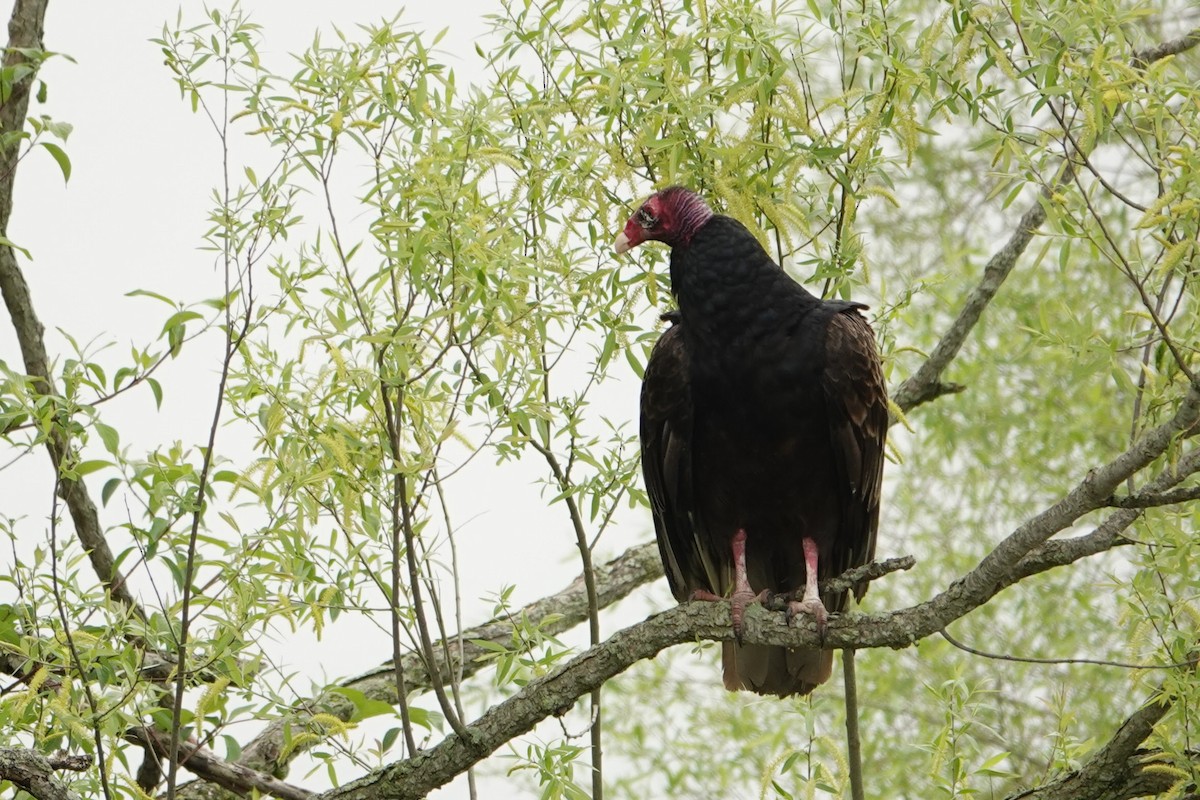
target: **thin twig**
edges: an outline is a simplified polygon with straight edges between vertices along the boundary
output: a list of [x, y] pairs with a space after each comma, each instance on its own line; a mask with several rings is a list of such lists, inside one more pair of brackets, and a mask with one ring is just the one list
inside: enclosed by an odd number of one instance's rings
[[1200, 487], [1194, 486], [1163, 492], [1143, 492], [1117, 497], [1110, 498], [1108, 505], [1118, 508], [1136, 509], [1158, 507], [1189, 502], [1200, 499]]
[[109, 781], [104, 742], [99, 721], [99, 711], [94, 693], [76, 644], [62, 595], [58, 566], [60, 557], [57, 535], [59, 510], [58, 506], [60, 479], [56, 470], [54, 487], [52, 494], [50, 525], [50, 566], [52, 591], [62, 630], [72, 664], [77, 675], [92, 716], [90, 727], [100, 766], [100, 777], [103, 794], [106, 800], [112, 800], [113, 795]]
[[[179, 633], [176, 645], [178, 669], [171, 718], [171, 739], [168, 757], [167, 787], [166, 794], [168, 800], [174, 800], [179, 763], [179, 749], [181, 741], [183, 704], [188, 675], [187, 649], [193, 617], [191, 606], [196, 556], [202, 519], [207, 503], [206, 497], [221, 418], [226, 404], [225, 392], [234, 358], [251, 327], [254, 302], [253, 293], [248, 287], [244, 294], [244, 310], [240, 321], [241, 329], [235, 333], [232, 302], [225, 303], [225, 350], [218, 381], [215, 405], [199, 472], [183, 573]], [[229, 149], [228, 143], [229, 95], [227, 91], [223, 96], [223, 116], [219, 134], [222, 149], [223, 207], [231, 205]], [[233, 274], [237, 268], [231, 233], [227, 228], [222, 235], [222, 252], [225, 298], [233, 297]], [[224, 58], [225, 80], [229, 80], [229, 30], [225, 26]]]
[[1062, 658], [1042, 658], [993, 653], [974, 648], [958, 640], [944, 629], [938, 632], [945, 640], [955, 647], [968, 653], [990, 659], [1022, 663], [1053, 665], [1094, 665], [1136, 670], [1174, 669], [1195, 666], [1197, 659], [1166, 664], [1140, 664], [1100, 659], [1066, 657]]
[[859, 708], [857, 694], [855, 659], [855, 649], [847, 648], [842, 651], [842, 659], [844, 671], [847, 743], [847, 757], [849, 768], [852, 800], [865, 800], [864, 784], [859, 727]]

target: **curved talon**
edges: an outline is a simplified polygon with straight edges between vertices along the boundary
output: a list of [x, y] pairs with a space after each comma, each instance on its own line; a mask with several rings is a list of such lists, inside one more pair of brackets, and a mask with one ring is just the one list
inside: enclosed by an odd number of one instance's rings
[[818, 635], [823, 642], [829, 614], [819, 597], [811, 597], [807, 596], [803, 599], [798, 601], [794, 600], [788, 603], [786, 615], [789, 626], [798, 614], [802, 613], [811, 615], [814, 621]]
[[805, 587], [801, 599], [788, 601], [787, 620], [789, 625], [798, 613], [810, 614], [813, 618], [819, 638], [824, 642], [828, 613], [820, 597], [817, 577], [818, 547], [813, 539], [806, 537], [802, 540], [806, 566], [806, 576]]
[[[755, 602], [764, 602], [769, 594], [766, 590], [756, 594], [746, 584], [736, 588], [728, 599], [731, 605], [731, 615], [733, 631], [738, 642], [741, 643], [744, 626], [744, 618], [746, 607]], [[703, 589], [696, 589], [689, 596], [689, 600], [706, 602], [725, 601], [725, 598]]]
[[[730, 598], [732, 627], [738, 644], [742, 643], [745, 610], [751, 603], [764, 601], [771, 595], [766, 589], [756, 594], [748, 583], [745, 552], [747, 535], [744, 529], [738, 529], [731, 540], [734, 571], [734, 585]], [[689, 596], [689, 600], [715, 601], [725, 599], [705, 589], [694, 589]]]
[[747, 585], [743, 588], [738, 588], [730, 597], [732, 626], [737, 642], [741, 645], [744, 627], [744, 617], [746, 608], [753, 602], [762, 602], [766, 597], [766, 591], [755, 594]]

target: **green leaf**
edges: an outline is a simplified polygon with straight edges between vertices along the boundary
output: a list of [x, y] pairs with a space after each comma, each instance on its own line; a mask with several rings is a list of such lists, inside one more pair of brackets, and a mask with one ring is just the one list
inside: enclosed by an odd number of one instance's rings
[[13, 605], [7, 604], [0, 604], [0, 642], [16, 648], [20, 642], [20, 617]]
[[225, 759], [231, 762], [236, 761], [240, 756], [242, 752], [240, 744], [236, 737], [229, 735], [225, 735], [221, 738], [224, 740], [226, 748]]
[[57, 144], [50, 142], [40, 142], [41, 146], [47, 150], [57, 163], [63, 175], [65, 182], [69, 181], [71, 174], [71, 163], [69, 158], [63, 149]]
[[3, 235], [0, 235], [0, 246], [7, 246], [22, 253], [27, 259], [32, 260], [32, 257], [30, 251], [18, 245]]
[[157, 408], [161, 409], [163, 397], [163, 394], [161, 386], [157, 380], [152, 377], [147, 377], [146, 381], [150, 388], [154, 396]]
[[346, 696], [354, 705], [356, 710], [350, 721], [359, 721], [370, 717], [395, 713], [392, 705], [381, 700], [369, 698], [361, 691], [347, 687], [335, 687], [329, 691]]
[[104, 444], [107, 450], [115, 456], [119, 455], [119, 435], [116, 429], [104, 423], [98, 421], [94, 423], [94, 427]]
[[162, 334], [168, 334], [173, 329], [182, 327], [188, 321], [196, 319], [202, 319], [203, 317], [200, 313], [189, 310], [182, 310], [177, 312], [167, 319], [162, 328]]
[[183, 325], [172, 327], [167, 330], [169, 351], [172, 358], [177, 357], [182, 347], [185, 336], [186, 330]]
[[113, 463], [103, 460], [89, 460], [80, 462], [70, 470], [78, 477], [82, 477], [104, 468], [113, 466]]
[[126, 297], [144, 296], [156, 299], [169, 305], [175, 307], [180, 304], [161, 294], [147, 290], [137, 289], [126, 293]]

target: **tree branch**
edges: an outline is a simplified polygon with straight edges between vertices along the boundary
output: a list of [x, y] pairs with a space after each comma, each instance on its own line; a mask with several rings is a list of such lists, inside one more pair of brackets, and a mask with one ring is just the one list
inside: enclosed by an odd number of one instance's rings
[[1160, 794], [1169, 791], [1180, 778], [1168, 770], [1154, 770], [1153, 755], [1139, 749], [1170, 707], [1170, 703], [1157, 691], [1154, 697], [1124, 721], [1109, 741], [1099, 749], [1078, 769], [1043, 786], [1017, 794], [1010, 799], [1051, 800], [1123, 800]]
[[87, 755], [56, 753], [48, 756], [30, 749], [0, 747], [0, 779], [9, 781], [39, 800], [78, 800], [78, 796], [70, 791], [51, 774], [56, 770], [84, 771], [91, 767], [93, 759]]
[[[10, 95], [0, 108], [0, 134], [12, 143], [0, 151], [0, 233], [7, 237], [13, 202], [14, 185], [22, 139], [18, 136], [24, 127], [32, 84], [36, 76], [36, 64], [22, 52], [42, 49], [47, 0], [17, 0], [9, 24], [9, 41], [3, 63], [6, 70], [33, 63], [34, 69], [14, 84]], [[22, 355], [26, 372], [32, 379], [31, 388], [40, 395], [56, 399], [60, 397], [50, 374], [49, 361], [44, 341], [44, 329], [35, 312], [29, 288], [11, 247], [0, 244], [0, 289], [11, 318]], [[61, 491], [79, 538], [97, 575], [112, 595], [141, 619], [146, 617], [127, 587], [123, 575], [118, 571], [113, 554], [103, 534], [95, 505], [81, 480], [62, 480]], [[56, 473], [70, 454], [70, 441], [56, 423], [46, 440], [48, 454]]]
[[[221, 759], [209, 750], [189, 740], [178, 743], [180, 764], [194, 774], [231, 792], [241, 795], [250, 794], [252, 790], [286, 800], [309, 800], [314, 793], [278, 779], [269, 774], [253, 770], [243, 765]], [[169, 757], [171, 749], [171, 736], [165, 732], [150, 728], [142, 728], [130, 733], [127, 738], [150, 747], [157, 756], [163, 758]]]
[[[1086, 477], [1061, 500], [1028, 521], [999, 544], [963, 581], [968, 584], [967, 590], [1002, 586], [1006, 572], [1031, 550], [1087, 513], [1107, 504], [1108, 499], [1121, 483], [1162, 455], [1177, 437], [1195, 427], [1200, 419], [1200, 389], [1189, 387], [1174, 416], [1165, 423], [1148, 431], [1126, 451], [1108, 464], [1090, 470]], [[1158, 476], [1158, 480], [1172, 480], [1179, 472], [1171, 472]]]
[[[348, 722], [356, 711], [355, 705], [344, 693], [331, 689], [269, 725], [245, 747], [237, 763], [252, 770], [283, 775], [287, 763], [312, 745], [296, 744], [294, 732], [305, 728], [314, 714], [329, 714]], [[596, 583], [599, 605], [602, 609], [623, 598], [635, 589], [662, 576], [663, 572], [656, 544], [648, 543], [630, 549], [620, 556], [596, 568]], [[451, 653], [451, 663], [439, 662], [444, 680], [448, 681], [455, 670], [461, 669], [461, 677], [466, 678], [488, 665], [479, 657], [493, 652], [475, 642], [479, 641], [508, 644], [512, 638], [513, 624], [511, 619], [494, 619], [448, 638], [449, 647], [439, 643], [434, 648], [436, 653]], [[525, 619], [552, 635], [572, 628], [588, 618], [588, 603], [583, 579], [581, 575], [559, 592], [531, 603], [513, 614], [513, 618]], [[361, 692], [368, 698], [393, 704], [397, 702], [393, 665], [389, 662], [338, 686]], [[424, 660], [417, 653], [409, 653], [403, 660], [407, 691], [429, 691], [431, 683]], [[181, 797], [196, 799], [210, 791], [201, 784], [193, 783], [180, 788]], [[541, 625], [552, 614], [559, 616], [555, 621]], [[463, 654], [458, 655], [456, 643], [462, 640]]]
[[1022, 216], [1007, 242], [987, 262], [981, 280], [971, 292], [959, 314], [928, 357], [913, 375], [904, 381], [891, 398], [902, 410], [907, 411], [945, 394], [962, 391], [964, 387], [954, 384], [946, 384], [941, 381], [942, 374], [957, 355], [962, 346], [1037, 231], [1046, 219], [1045, 200], [1049, 198], [1054, 190], [1069, 179], [1071, 168], [1066, 165], [1051, 187], [1044, 187], [1035, 201]]
[[1157, 507], [1182, 503], [1200, 499], [1200, 487], [1189, 487], [1158, 493], [1145, 491], [1121, 497], [1110, 498], [1109, 505], [1117, 508], [1134, 509]]
[[1200, 45], [1200, 28], [1196, 28], [1181, 37], [1163, 42], [1151, 47], [1135, 51], [1134, 62], [1137, 66], [1144, 66], [1169, 56], [1177, 55]]
[[[742, 639], [746, 643], [812, 648], [908, 647], [983, 605], [1016, 579], [1022, 560], [1037, 547], [1087, 513], [1103, 506], [1116, 486], [1163, 453], [1181, 432], [1189, 430], [1200, 421], [1200, 390], [1190, 388], [1173, 419], [1153, 429], [1113, 461], [1092, 470], [1063, 499], [1017, 528], [970, 572], [936, 597], [910, 608], [874, 615], [843, 614], [830, 620], [822, 638], [811, 625], [791, 629], [782, 616], [755, 605], [747, 611]], [[576, 699], [643, 659], [650, 658], [667, 647], [696, 639], [733, 641], [729, 605], [722, 603], [686, 603], [621, 631], [599, 646], [592, 647], [549, 675], [535, 681], [467, 726], [470, 738], [450, 736], [431, 749], [386, 767], [325, 795], [338, 800], [373, 800], [378, 797], [420, 798], [547, 717], [571, 706]], [[1109, 517], [1110, 528], [1128, 527], [1139, 512], [1121, 509]], [[1151, 485], [1176, 481], [1184, 469], [1161, 473]], [[1200, 458], [1198, 451], [1181, 460]]]
[[848, 570], [842, 574], [822, 583], [819, 590], [823, 593], [836, 593], [853, 589], [856, 585], [864, 581], [873, 581], [893, 572], [911, 569], [916, 564], [916, 559], [910, 555], [871, 562]]
[[[1047, 541], [1031, 550], [1018, 561], [1003, 582], [1003, 586], [1009, 586], [1031, 575], [1087, 557], [1117, 546], [1132, 544], [1122, 533], [1143, 513], [1141, 508], [1122, 508], [1107, 517], [1092, 533], [1074, 538]], [[1152, 495], [1165, 494], [1174, 486], [1200, 470], [1200, 450], [1193, 450], [1177, 460], [1173, 467], [1162, 472], [1146, 484], [1143, 492]]]
[[968, 645], [950, 634], [946, 628], [939, 633], [952, 646], [965, 652], [987, 659], [1017, 663], [1049, 665], [1085, 665], [1109, 667], [1130, 670], [1155, 670], [1174, 669], [1187, 666], [1194, 666], [1195, 661], [1160, 664], [1143, 664], [1103, 659], [1068, 657], [1033, 657], [991, 652]]
[[[965, 388], [957, 384], [941, 382], [941, 375], [957, 355], [962, 346], [1037, 231], [1046, 219], [1045, 203], [1060, 188], [1074, 178], [1075, 164], [1067, 162], [1062, 165], [1056, 178], [1041, 189], [1038, 197], [1022, 216], [1005, 245], [995, 252], [986, 264], [981, 280], [971, 292], [959, 314], [916, 373], [905, 380], [891, 397], [904, 412], [945, 394], [961, 391]], [[1200, 45], [1200, 29], [1194, 29], [1185, 36], [1134, 52], [1133, 64], [1143, 67], [1160, 59], [1181, 53]]]

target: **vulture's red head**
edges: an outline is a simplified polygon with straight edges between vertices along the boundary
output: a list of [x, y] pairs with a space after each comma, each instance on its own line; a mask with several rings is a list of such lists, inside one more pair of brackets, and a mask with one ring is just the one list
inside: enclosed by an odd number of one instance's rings
[[703, 199], [691, 190], [678, 186], [673, 186], [657, 192], [649, 197], [628, 221], [622, 233], [617, 236], [614, 246], [616, 253], [621, 254], [649, 240], [660, 241], [672, 246], [689, 244], [693, 235], [712, 216], [712, 212]]

